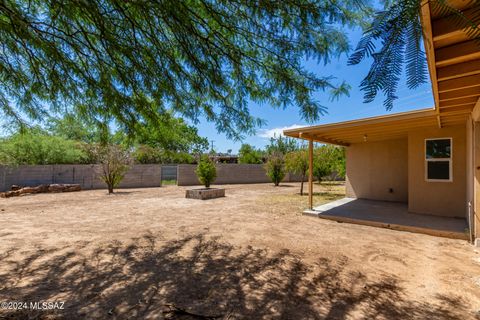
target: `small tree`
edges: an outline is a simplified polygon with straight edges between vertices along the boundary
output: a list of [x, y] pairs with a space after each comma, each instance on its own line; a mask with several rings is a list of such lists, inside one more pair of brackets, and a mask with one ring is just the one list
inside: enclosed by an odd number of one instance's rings
[[261, 151], [257, 150], [252, 146], [248, 144], [242, 144], [240, 149], [239, 150], [238, 158], [238, 162], [242, 164], [260, 164], [264, 161], [262, 161], [262, 156]]
[[283, 154], [279, 152], [273, 152], [269, 157], [265, 166], [267, 176], [271, 179], [275, 186], [278, 186], [280, 182], [281, 182], [285, 175], [285, 167]]
[[93, 152], [96, 156], [98, 161], [102, 167], [102, 171], [100, 177], [107, 185], [109, 195], [114, 192], [114, 188], [118, 186], [123, 179], [131, 164], [131, 156], [129, 151], [120, 147], [121, 146], [116, 145], [108, 144], [110, 145], [99, 146], [95, 146]]
[[207, 156], [203, 156], [200, 160], [195, 172], [196, 172], [199, 181], [207, 188], [209, 188], [211, 183], [215, 180], [216, 176], [216, 168], [215, 163]]
[[303, 190], [304, 182], [308, 169], [308, 153], [306, 149], [298, 149], [300, 150], [287, 153], [285, 157], [285, 169], [289, 172], [296, 174], [301, 175], [301, 179], [300, 194], [303, 195]]
[[319, 158], [314, 163], [313, 171], [313, 175], [317, 178], [318, 182], [321, 183], [322, 179], [332, 173], [332, 171], [330, 165], [325, 159]]
[[345, 177], [345, 152], [344, 148], [342, 148], [330, 145], [325, 145], [320, 147], [315, 150], [314, 163], [314, 168], [313, 173], [320, 183], [323, 177], [325, 177], [335, 172], [338, 176]]

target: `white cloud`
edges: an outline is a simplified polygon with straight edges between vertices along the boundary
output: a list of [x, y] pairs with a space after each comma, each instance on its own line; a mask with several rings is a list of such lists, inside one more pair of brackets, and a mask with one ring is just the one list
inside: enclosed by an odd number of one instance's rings
[[277, 137], [281, 135], [283, 136], [283, 131], [285, 130], [294, 129], [305, 126], [306, 125], [302, 125], [294, 124], [290, 126], [280, 127], [269, 129], [263, 129], [259, 130], [259, 132], [258, 136], [267, 139], [269, 139], [275, 136], [277, 136]]

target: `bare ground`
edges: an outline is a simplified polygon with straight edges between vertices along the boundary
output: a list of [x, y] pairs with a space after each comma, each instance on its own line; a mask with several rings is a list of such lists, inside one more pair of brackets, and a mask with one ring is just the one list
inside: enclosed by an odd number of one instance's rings
[[[252, 185], [228, 185], [226, 198], [203, 201], [184, 198], [185, 188], [173, 186], [160, 188], [123, 190], [109, 197], [104, 190], [59, 194], [42, 194], [0, 200], [0, 301], [65, 301], [64, 310], [43, 311], [33, 310], [0, 310], [0, 318], [14, 319], [87, 318], [116, 319], [148, 318], [155, 319], [201, 319], [194, 316], [171, 311], [169, 304], [198, 315], [237, 319], [480, 319], [480, 254], [467, 242], [423, 235], [334, 222], [302, 216], [300, 212], [308, 200], [298, 194], [298, 184], [287, 184], [276, 188], [268, 184]], [[317, 204], [342, 197], [343, 187], [336, 185], [315, 186]]]

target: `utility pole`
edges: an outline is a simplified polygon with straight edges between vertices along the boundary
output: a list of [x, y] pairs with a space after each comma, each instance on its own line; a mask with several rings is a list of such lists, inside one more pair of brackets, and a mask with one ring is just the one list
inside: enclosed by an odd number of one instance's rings
[[214, 149], [214, 140], [211, 140], [211, 151], [215, 150]]

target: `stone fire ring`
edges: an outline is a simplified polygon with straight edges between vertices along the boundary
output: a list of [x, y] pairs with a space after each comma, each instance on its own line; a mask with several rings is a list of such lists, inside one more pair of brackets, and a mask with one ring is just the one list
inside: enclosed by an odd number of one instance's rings
[[222, 197], [225, 197], [225, 189], [215, 188], [199, 188], [201, 189], [196, 189], [186, 190], [186, 198], [205, 200], [210, 199]]

